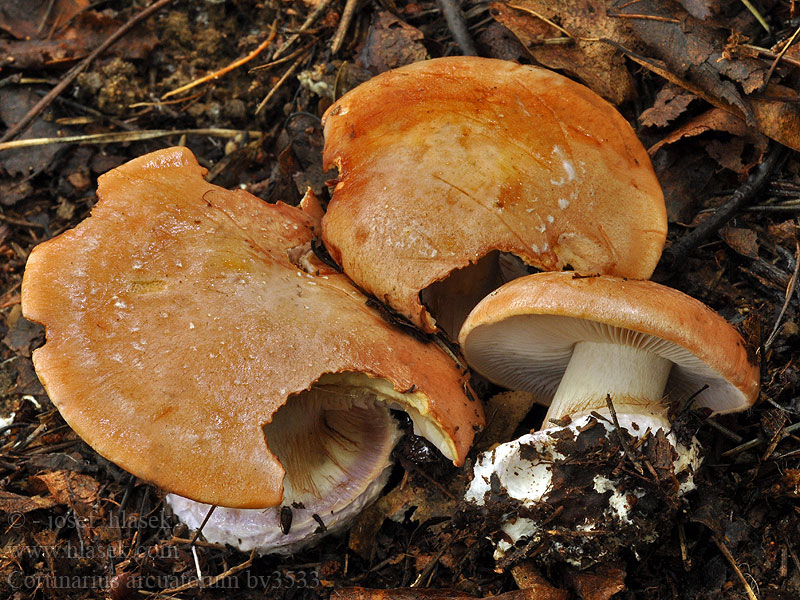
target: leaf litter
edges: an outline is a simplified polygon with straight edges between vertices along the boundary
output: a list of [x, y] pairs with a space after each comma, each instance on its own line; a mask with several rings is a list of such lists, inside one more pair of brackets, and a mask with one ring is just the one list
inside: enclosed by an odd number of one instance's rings
[[[190, 3], [175, 0], [123, 36], [35, 120], [25, 136], [40, 138], [114, 131], [144, 132], [169, 128], [206, 129], [207, 134], [106, 145], [51, 145], [0, 151], [0, 412], [0, 470], [0, 595], [21, 598], [129, 598], [178, 589], [177, 597], [256, 598], [507, 598], [742, 598], [753, 592], [768, 600], [795, 598], [800, 592], [800, 516], [796, 508], [800, 467], [800, 376], [796, 349], [800, 336], [800, 292], [790, 286], [797, 269], [800, 202], [800, 164], [793, 154], [766, 175], [760, 191], [681, 262], [661, 265], [653, 276], [708, 303], [751, 336], [764, 367], [762, 402], [747, 414], [714, 417], [687, 411], [684, 424], [700, 438], [708, 454], [686, 508], [661, 522], [662, 542], [584, 568], [538, 564], [524, 553], [505, 571], [494, 564], [487, 531], [465, 516], [460, 499], [467, 477], [410, 437], [384, 497], [364, 513], [353, 531], [293, 557], [251, 557], [197, 540], [164, 509], [161, 491], [136, 480], [95, 454], [61, 421], [35, 376], [29, 356], [43, 335], [19, 316], [19, 291], [25, 260], [32, 246], [78, 223], [92, 208], [97, 175], [133, 157], [172, 143], [188, 143], [226, 187], [243, 187], [266, 199], [298, 202], [309, 183], [326, 203], [325, 175], [319, 171], [319, 117], [334, 97], [369, 75], [404, 61], [459, 52], [435, 1], [358, 5], [335, 57], [328, 52], [346, 3], [272, 5], [253, 1]], [[651, 149], [671, 215], [670, 244], [678, 241], [712, 215], [753, 176], [769, 151], [764, 137], [800, 149], [796, 80], [798, 64], [791, 5], [769, 1], [759, 4], [770, 33], [743, 3], [694, 0], [677, 3], [522, 0], [488, 4], [468, 1], [460, 5], [480, 54], [547, 65], [579, 79], [619, 106]], [[77, 0], [42, 0], [14, 13], [17, 2], [0, 2], [3, 55], [20, 57], [0, 72], [0, 106], [7, 129], [44, 94], [78, 60], [137, 12], [137, 4], [112, 1], [96, 6]], [[293, 38], [283, 61], [258, 72], [241, 67], [164, 101], [160, 96], [251, 54], [275, 26], [276, 36], [263, 53], [269, 57]], [[539, 417], [520, 418], [526, 402], [491, 423], [485, 444], [525, 433]], [[482, 382], [475, 387], [484, 403], [502, 391]], [[216, 129], [239, 130], [235, 138], [216, 137]], [[271, 93], [270, 101], [257, 116], [254, 109]], [[296, 36], [314, 10], [319, 14]], [[312, 74], [302, 86], [295, 75]], [[296, 63], [294, 76], [281, 78]]]

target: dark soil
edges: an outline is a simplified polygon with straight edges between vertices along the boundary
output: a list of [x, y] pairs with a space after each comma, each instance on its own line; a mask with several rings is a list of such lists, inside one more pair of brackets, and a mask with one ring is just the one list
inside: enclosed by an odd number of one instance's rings
[[[38, 138], [129, 131], [212, 129], [217, 131], [102, 144], [47, 144], [0, 152], [0, 416], [14, 416], [0, 433], [0, 598], [122, 598], [159, 597], [246, 598], [324, 598], [343, 587], [450, 589], [482, 597], [513, 591], [535, 579], [541, 597], [664, 599], [800, 598], [800, 426], [800, 339], [797, 279], [800, 163], [793, 152], [765, 176], [765, 184], [730, 221], [676, 261], [662, 263], [653, 278], [700, 299], [736, 325], [759, 355], [762, 367], [761, 401], [747, 413], [713, 418], [689, 410], [682, 426], [698, 436], [707, 454], [693, 491], [668, 522], [657, 524], [663, 535], [656, 544], [615, 551], [615, 558], [580, 571], [558, 563], [497, 571], [484, 525], [458, 502], [467, 482], [466, 471], [457, 470], [417, 438], [406, 438], [399, 450], [398, 470], [383, 499], [363, 514], [353, 532], [291, 557], [254, 557], [198, 541], [166, 511], [162, 491], [136, 479], [96, 454], [65, 425], [36, 378], [29, 355], [45, 341], [42, 328], [21, 318], [20, 283], [30, 249], [87, 217], [95, 201], [96, 176], [134, 157], [169, 145], [189, 145], [217, 185], [243, 188], [269, 202], [297, 203], [308, 185], [327, 199], [320, 154], [323, 142], [319, 118], [335, 97], [380, 71], [419, 59], [460, 53], [434, 1], [360, 3], [338, 55], [329, 47], [345, 5], [332, 1], [282, 54], [289, 59], [257, 72], [300, 28], [316, 5], [292, 2], [174, 0], [132, 31], [79, 75], [22, 136]], [[791, 145], [800, 133], [744, 117], [735, 126], [709, 109], [715, 92], [674, 105], [683, 92], [632, 59], [620, 59], [631, 74], [632, 95], [621, 94], [619, 107], [648, 145], [670, 138], [653, 159], [665, 189], [671, 221], [668, 244], [677, 241], [735, 193], [779, 145], [763, 134]], [[2, 54], [17, 58], [0, 61], [0, 118], [10, 128], [82, 58], [147, 3], [112, 0], [93, 3], [91, 19], [79, 14], [76, 1], [31, 2], [26, 10], [10, 10], [21, 2], [0, 2]], [[752, 47], [767, 48], [790, 37], [799, 24], [794, 2], [758, 2], [772, 29], [768, 35], [741, 2], [681, 2], [695, 13], [707, 10], [714, 35], [746, 30]], [[532, 44], [507, 20], [501, 25], [487, 3], [468, 0], [462, 6], [480, 55], [534, 62], [519, 40]], [[252, 51], [276, 32], [266, 49], [246, 65], [179, 95], [160, 100], [166, 92], [222, 68]], [[770, 77], [787, 89], [797, 89], [797, 62], [793, 50]], [[650, 53], [674, 71], [668, 51], [658, 52], [658, 36], [636, 31]], [[578, 15], [601, 2], [563, 2]], [[642, 125], [643, 110], [660, 105], [662, 125], [652, 112]], [[728, 72], [723, 81], [747, 87], [745, 78]], [[773, 60], [748, 56], [740, 60], [760, 60], [762, 76]], [[539, 423], [538, 412], [517, 431]], [[493, 390], [477, 385], [485, 401]], [[254, 111], [272, 93], [263, 110]]]

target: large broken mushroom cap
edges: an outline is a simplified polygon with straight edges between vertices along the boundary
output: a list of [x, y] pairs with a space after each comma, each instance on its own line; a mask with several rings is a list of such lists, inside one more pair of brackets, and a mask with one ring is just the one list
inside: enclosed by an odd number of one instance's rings
[[[453, 57], [415, 63], [380, 75], [354, 89], [330, 107], [323, 118], [325, 136], [324, 167], [339, 167], [339, 177], [323, 223], [323, 238], [331, 254], [353, 281], [429, 332], [437, 329], [433, 318], [423, 305], [454, 303], [454, 297], [420, 299], [420, 293], [481, 258], [496, 263], [496, 251], [511, 253], [539, 270], [559, 270], [568, 266], [581, 273], [602, 273], [645, 279], [651, 275], [663, 249], [667, 228], [663, 196], [646, 151], [625, 119], [608, 103], [586, 87], [545, 69], [485, 58]], [[473, 288], [470, 308], [496, 286], [494, 275], [481, 268], [469, 283]], [[446, 317], [441, 323], [454, 339], [463, 316]]]
[[[683, 494], [694, 488], [693, 475], [700, 462], [697, 440], [681, 442], [670, 423], [670, 405], [681, 407], [690, 400], [719, 414], [751, 407], [759, 391], [759, 372], [739, 334], [723, 318], [693, 298], [650, 281], [637, 281], [605, 276], [580, 277], [572, 273], [538, 273], [512, 281], [486, 297], [466, 319], [459, 338], [468, 364], [499, 385], [533, 393], [541, 403], [551, 404], [542, 429], [479, 455], [466, 498], [481, 507], [492, 494], [504, 496], [506, 512], [502, 515], [495, 556], [509, 561], [516, 543], [541, 544], [544, 555], [582, 565], [615, 554], [620, 547], [639, 547], [656, 539], [663, 523], [669, 523]], [[620, 469], [626, 459], [632, 463]]]
[[98, 188], [99, 201], [89, 218], [74, 229], [38, 246], [30, 255], [21, 291], [24, 315], [46, 326], [47, 343], [33, 354], [36, 369], [50, 397], [72, 428], [101, 454], [142, 479], [194, 500], [227, 507], [256, 508], [294, 501], [320, 500], [316, 512], [325, 520], [324, 502], [349, 503], [384, 473], [396, 431], [388, 407], [406, 409], [419, 432], [427, 437], [449, 458], [460, 465], [482, 418], [481, 407], [465, 394], [465, 376], [440, 349], [399, 332], [365, 304], [366, 298], [337, 272], [308, 272], [296, 266], [312, 238], [313, 219], [301, 210], [282, 204], [270, 205], [243, 191], [229, 191], [207, 183], [193, 155], [185, 148], [172, 148], [140, 157], [102, 176]]

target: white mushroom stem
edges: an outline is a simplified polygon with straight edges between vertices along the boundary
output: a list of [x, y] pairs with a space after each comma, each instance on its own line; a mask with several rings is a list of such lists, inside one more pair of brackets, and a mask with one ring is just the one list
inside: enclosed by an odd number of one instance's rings
[[573, 420], [593, 412], [606, 416], [610, 414], [606, 399], [610, 397], [617, 415], [641, 415], [649, 427], [658, 426], [669, 430], [666, 414], [667, 408], [663, 401], [666, 384], [673, 363], [655, 353], [632, 346], [614, 343], [583, 341], [575, 344], [573, 352], [545, 419], [545, 427], [568, 414]]
[[[467, 500], [481, 506], [491, 497], [493, 481], [509, 499], [518, 501], [521, 506], [534, 507], [540, 502], [545, 502], [554, 485], [552, 473], [554, 467], [569, 458], [557, 451], [559, 442], [569, 431], [576, 439], [592, 420], [591, 413], [598, 413], [609, 418], [599, 424], [606, 429], [606, 436], [612, 436], [615, 426], [611, 421], [607, 398], [611, 398], [619, 426], [634, 436], [643, 436], [647, 431], [670, 430], [664, 398], [666, 385], [673, 363], [655, 353], [629, 345], [613, 343], [583, 341], [576, 344], [546, 417], [543, 429], [497, 447], [479, 456], [474, 467], [474, 477], [465, 495]], [[594, 492], [601, 495], [610, 492], [602, 517], [612, 529], [630, 528], [637, 535], [631, 515], [637, 500], [647, 494], [644, 488], [620, 488], [620, 481], [597, 475], [594, 480]], [[544, 534], [542, 525], [535, 520], [510, 513], [502, 528], [505, 538], [498, 541], [494, 558], [501, 559], [511, 547], [522, 538], [537, 539]], [[681, 475], [679, 496], [694, 488], [693, 474], [700, 464], [699, 445], [693, 442], [687, 449], [670, 433], [667, 437], [677, 453], [672, 465], [676, 476]], [[596, 523], [588, 513], [585, 521], [577, 527], [590, 532]], [[554, 426], [551, 421], [569, 415], [571, 423], [562, 427]]]

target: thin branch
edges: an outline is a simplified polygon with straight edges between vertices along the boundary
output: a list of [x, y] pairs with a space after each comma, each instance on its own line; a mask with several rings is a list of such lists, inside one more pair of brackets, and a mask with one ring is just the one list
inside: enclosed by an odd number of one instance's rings
[[506, 6], [513, 9], [528, 13], [544, 22], [564, 34], [568, 37], [574, 39], [574, 36], [568, 31], [553, 21], [547, 18], [541, 14], [527, 7], [509, 3]]
[[17, 136], [63, 92], [75, 79], [81, 73], [101, 54], [115, 43], [136, 25], [173, 1], [171, 0], [156, 0], [155, 2], [135, 15], [119, 28], [99, 46], [77, 65], [68, 71], [62, 80], [45, 96], [19, 121], [7, 130], [5, 134], [0, 138], [0, 143], [10, 140]]
[[326, 10], [332, 1], [333, 0], [322, 0], [309, 14], [305, 21], [297, 31], [281, 46], [276, 50], [272, 57], [273, 61], [280, 57], [290, 46], [300, 38], [301, 34], [305, 33], [322, 13]]
[[281, 77], [258, 106], [255, 111], [256, 116], [260, 113], [280, 88], [295, 71], [306, 57], [309, 55], [305, 53], [297, 59]]
[[771, 30], [769, 26], [764, 18], [749, 0], [741, 0], [742, 2], [753, 15], [759, 23], [765, 30], [769, 34], [771, 34]]
[[610, 11], [607, 16], [614, 18], [638, 19], [680, 24], [680, 20], [675, 18], [656, 15], [642, 14], [632, 14], [612, 13]]
[[456, 4], [456, 0], [437, 0], [437, 4], [444, 17], [448, 27], [455, 41], [464, 55], [471, 56], [477, 56], [477, 50], [469, 33], [465, 16], [458, 5]]
[[177, 135], [205, 135], [214, 137], [233, 138], [240, 135], [261, 136], [261, 132], [256, 131], [209, 128], [199, 129], [167, 130], [148, 130], [117, 132], [49, 138], [31, 138], [0, 143], [0, 151], [16, 148], [68, 143], [89, 144], [96, 144], [115, 143], [146, 140]]
[[800, 270], [800, 242], [795, 240], [796, 249], [795, 254], [795, 267], [785, 293], [785, 299], [783, 305], [773, 328], [764, 345], [764, 349], [768, 350], [774, 341], [778, 334], [779, 329], [795, 291]]
[[783, 57], [784, 55], [794, 42], [800, 32], [800, 27], [794, 32], [794, 33], [775, 58], [766, 75], [763, 83], [761, 86], [759, 91], [764, 91], [766, 88], [778, 63]]
[[331, 41], [331, 53], [335, 55], [339, 52], [343, 44], [345, 36], [355, 13], [359, 0], [347, 0], [336, 31]]
[[722, 206], [711, 216], [703, 221], [690, 232], [683, 236], [663, 253], [663, 261], [670, 266], [680, 264], [689, 254], [693, 250], [730, 220], [736, 213], [749, 204], [764, 187], [772, 175], [780, 166], [787, 155], [786, 148], [781, 145], [775, 144], [772, 150], [741, 187], [734, 192], [729, 201]]
[[161, 98], [163, 100], [193, 88], [209, 81], [217, 79], [252, 60], [256, 57], [273, 42], [277, 34], [277, 20], [274, 22], [268, 37], [254, 50], [246, 56], [236, 60], [225, 67], [164, 94]]
[[740, 580], [744, 587], [749, 600], [758, 600], [758, 599], [736, 562], [730, 551], [724, 543], [716, 535], [712, 533], [712, 538], [714, 542], [730, 564], [737, 576]]

